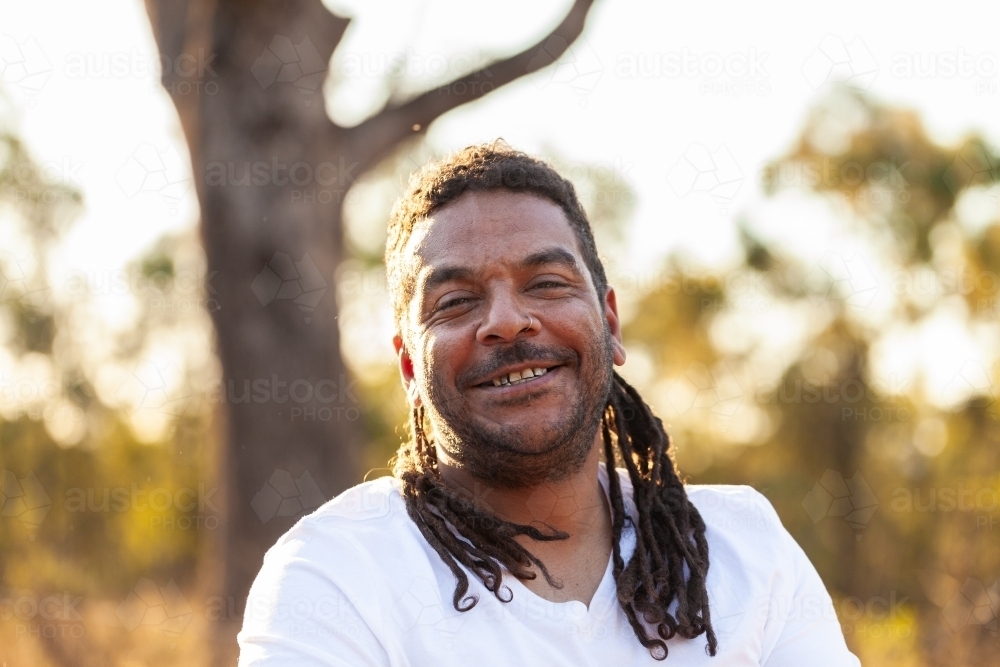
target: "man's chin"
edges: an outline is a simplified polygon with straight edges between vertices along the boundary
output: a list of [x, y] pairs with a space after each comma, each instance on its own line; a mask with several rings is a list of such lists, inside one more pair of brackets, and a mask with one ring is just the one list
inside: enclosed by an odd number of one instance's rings
[[488, 483], [507, 488], [524, 488], [561, 479], [578, 471], [584, 464], [594, 444], [593, 432], [584, 434], [583, 429], [568, 422], [550, 424], [548, 428], [539, 424], [507, 424], [499, 426], [493, 423], [466, 438], [460, 447], [457, 458], [468, 472]]
[[498, 449], [525, 455], [543, 455], [559, 449], [574, 434], [567, 431], [565, 422], [537, 418], [533, 419], [520, 419], [503, 422], [492, 421], [479, 428], [479, 441], [493, 442]]
[[570, 387], [561, 392], [542, 392], [523, 405], [514, 406], [476, 396], [469, 397], [468, 401], [439, 401], [435, 404], [451, 408], [434, 422], [434, 427], [447, 457], [456, 465], [487, 484], [507, 488], [525, 488], [565, 478], [581, 470], [593, 448], [600, 418], [599, 399], [586, 400], [590, 395], [578, 395]]

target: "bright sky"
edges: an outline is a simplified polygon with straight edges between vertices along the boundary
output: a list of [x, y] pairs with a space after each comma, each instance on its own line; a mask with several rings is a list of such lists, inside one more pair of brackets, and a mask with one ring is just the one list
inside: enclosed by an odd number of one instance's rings
[[[431, 126], [428, 138], [437, 149], [449, 149], [499, 136], [528, 151], [552, 150], [568, 159], [618, 168], [638, 195], [627, 264], [647, 271], [671, 249], [683, 248], [692, 259], [708, 264], [723, 262], [736, 251], [733, 217], [741, 212], [765, 209], [757, 182], [761, 165], [783, 153], [802, 126], [806, 110], [833, 80], [850, 78], [882, 99], [918, 109], [936, 138], [950, 142], [975, 129], [1000, 144], [1000, 58], [996, 38], [1000, 6], [991, 2], [953, 2], [922, 12], [911, 2], [852, 1], [812, 6], [797, 1], [680, 3], [598, 0], [583, 36], [558, 68], [550, 68], [446, 115]], [[18, 110], [18, 129], [41, 164], [82, 189], [87, 207], [58, 253], [57, 272], [106, 272], [118, 270], [166, 232], [190, 228], [196, 222], [197, 208], [185, 147], [171, 102], [158, 83], [155, 49], [142, 1], [136, 0], [7, 2], [0, 5], [0, 79]], [[328, 91], [332, 117], [354, 123], [379, 106], [389, 59], [400, 52], [412, 55], [403, 87], [420, 88], [428, 70], [442, 78], [471, 58], [511, 53], [548, 32], [571, 4], [566, 0], [515, 0], [504, 2], [330, 0], [357, 18], [332, 63], [339, 80]], [[821, 257], [831, 238], [821, 222], [806, 228], [788, 215], [786, 229], [776, 229], [808, 256]], [[100, 305], [109, 325], [128, 317], [127, 306], [110, 299]], [[161, 172], [156, 183], [135, 181], [137, 163]]]
[[[829, 78], [842, 78], [854, 69], [877, 96], [918, 108], [936, 135], [948, 141], [976, 128], [1000, 140], [1000, 60], [994, 35], [1000, 7], [990, 2], [955, 2], [944, 11], [914, 12], [912, 2], [845, 2], [806, 10], [799, 2], [660, 3], [598, 0], [583, 37], [562, 69], [542, 72], [448, 115], [433, 125], [430, 140], [443, 149], [497, 136], [529, 151], [552, 147], [568, 158], [619, 166], [639, 193], [635, 253], [646, 260], [681, 242], [707, 261], [731, 251], [729, 219], [759, 195], [754, 180], [761, 164], [781, 153], [801, 126], [805, 111]], [[197, 211], [192, 188], [176, 196], [134, 190], [127, 178], [129, 160], [153, 148], [185, 169], [186, 152], [170, 100], [157, 84], [155, 49], [142, 3], [136, 0], [85, 3], [43, 1], [3, 4], [4, 82], [20, 109], [20, 130], [39, 159], [82, 187], [88, 208], [72, 234], [66, 266], [107, 268], [138, 254], [165, 231], [193, 225]], [[334, 116], [353, 121], [374, 103], [388, 56], [410, 51], [414, 78], [468, 55], [507, 53], [544, 34], [569, 6], [567, 1], [518, 1], [494, 5], [458, 2], [356, 2], [358, 17], [337, 57], [348, 77], [337, 92]], [[723, 208], [707, 194], [696, 190], [679, 197], [667, 179], [672, 167], [699, 143], [717, 160], [732, 156], [734, 180], [743, 179], [730, 204]], [[48, 73], [22, 79], [10, 43], [19, 44], [28, 69]], [[820, 47], [846, 63], [831, 70], [815, 52]], [[167, 179], [190, 179], [190, 173], [171, 174], [167, 160]], [[907, 77], [905, 62], [916, 65]]]

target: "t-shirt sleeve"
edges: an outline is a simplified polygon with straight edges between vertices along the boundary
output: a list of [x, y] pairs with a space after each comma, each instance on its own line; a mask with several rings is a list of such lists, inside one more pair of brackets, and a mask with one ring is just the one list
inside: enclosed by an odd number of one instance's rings
[[381, 618], [375, 593], [366, 596], [350, 595], [337, 582], [342, 575], [355, 580], [369, 578], [357, 572], [366, 566], [362, 557], [348, 544], [337, 545], [342, 554], [328, 554], [326, 559], [310, 558], [303, 540], [281, 541], [269, 551], [249, 594], [242, 629], [238, 636], [240, 651], [238, 667], [389, 667], [388, 656], [372, 627], [371, 620]]
[[848, 650], [831, 598], [818, 573], [802, 549], [784, 527], [770, 502], [761, 494], [754, 492], [776, 555], [773, 584], [767, 610], [761, 663], [762, 667], [860, 667], [860, 661]]

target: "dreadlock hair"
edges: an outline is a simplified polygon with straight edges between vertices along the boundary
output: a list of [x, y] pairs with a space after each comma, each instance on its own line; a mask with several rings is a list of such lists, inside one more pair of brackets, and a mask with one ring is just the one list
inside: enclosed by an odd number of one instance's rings
[[[676, 636], [691, 639], [706, 634], [708, 655], [716, 656], [718, 646], [710, 615], [706, 582], [709, 560], [705, 523], [687, 495], [671, 455], [671, 442], [661, 423], [635, 389], [616, 373], [602, 418], [601, 429], [608, 473], [613, 535], [613, 570], [619, 602], [640, 643], [659, 661], [668, 657], [666, 642]], [[474, 608], [479, 597], [469, 594], [468, 569], [503, 603], [513, 598], [509, 588], [502, 587], [503, 569], [519, 579], [534, 579], [533, 565], [552, 587], [558, 587], [544, 564], [514, 538], [522, 535], [538, 541], [566, 539], [570, 535], [557, 531], [544, 532], [532, 526], [504, 521], [445, 485], [440, 476], [435, 442], [426, 433], [424, 407], [414, 407], [410, 416], [411, 439], [399, 448], [392, 473], [400, 480], [408, 514], [457, 579], [452, 603], [460, 613]], [[471, 146], [442, 161], [430, 164], [412, 177], [406, 194], [395, 206], [390, 221], [386, 253], [388, 281], [400, 330], [414, 285], [403, 273], [402, 256], [415, 224], [465, 192], [504, 188], [543, 196], [560, 205], [572, 225], [598, 294], [603, 294], [608, 285], [588, 220], [571, 184], [543, 161], [514, 150], [499, 140], [490, 144]], [[615, 465], [620, 460], [630, 477], [637, 516], [633, 519], [627, 513]], [[626, 520], [635, 526], [636, 548], [626, 564], [620, 545]], [[652, 637], [645, 624], [656, 628]]]

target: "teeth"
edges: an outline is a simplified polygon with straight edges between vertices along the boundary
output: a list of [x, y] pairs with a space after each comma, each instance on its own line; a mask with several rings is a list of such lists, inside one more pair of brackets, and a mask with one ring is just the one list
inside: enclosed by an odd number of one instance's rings
[[514, 371], [505, 376], [493, 379], [492, 382], [493, 386], [504, 386], [523, 382], [545, 374], [549, 370], [544, 368], [534, 368], [532, 369], [525, 369], [522, 371]]

